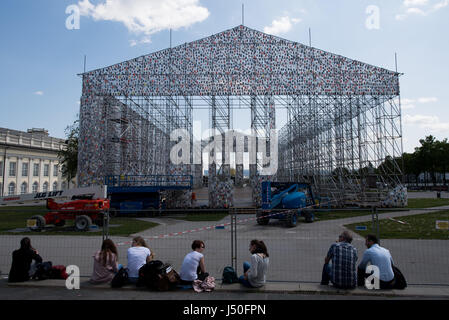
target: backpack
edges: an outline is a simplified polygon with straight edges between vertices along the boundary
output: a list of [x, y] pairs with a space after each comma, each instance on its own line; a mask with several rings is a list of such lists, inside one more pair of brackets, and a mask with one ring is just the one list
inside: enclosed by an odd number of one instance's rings
[[43, 262], [36, 265], [36, 270], [32, 277], [32, 279], [37, 280], [44, 280], [49, 279], [51, 275], [52, 263], [51, 261], [45, 261], [47, 262]]
[[233, 267], [229, 266], [226, 266], [223, 271], [222, 279], [222, 283], [227, 284], [238, 283], [239, 281], [237, 274]]
[[139, 278], [137, 284], [137, 286], [141, 287], [145, 286], [150, 289], [160, 291], [167, 291], [175, 289], [180, 280], [179, 274], [176, 272], [170, 264], [165, 264], [158, 260], [153, 260], [143, 266], [139, 270]]
[[49, 271], [49, 278], [52, 279], [64, 279], [64, 280], [68, 278], [68, 274], [66, 272], [66, 267], [63, 265], [55, 265], [57, 266], [52, 266], [52, 267]]
[[176, 288], [180, 281], [180, 277], [178, 273], [174, 270], [172, 266], [168, 264], [165, 264], [161, 270], [161, 273], [158, 274], [158, 278], [155, 283], [155, 289], [158, 291], [166, 291], [173, 290]]
[[137, 287], [145, 287], [150, 288], [150, 289], [154, 287], [154, 283], [156, 282], [158, 278], [158, 274], [162, 273], [163, 264], [162, 261], [157, 260], [153, 260], [147, 263], [139, 269], [139, 274], [137, 283]]
[[116, 274], [112, 280], [111, 281], [111, 287], [114, 288], [119, 288], [125, 285], [128, 281], [128, 268], [121, 268]]
[[392, 267], [394, 275], [395, 282], [393, 286], [394, 289], [404, 289], [407, 287], [407, 283], [405, 278], [402, 273], [396, 266], [392, 265]]

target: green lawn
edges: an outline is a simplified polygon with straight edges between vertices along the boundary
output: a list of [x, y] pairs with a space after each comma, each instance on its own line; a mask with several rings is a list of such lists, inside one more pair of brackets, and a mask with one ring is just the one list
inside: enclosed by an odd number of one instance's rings
[[[439, 211], [418, 215], [399, 217], [393, 219], [407, 223], [405, 225], [398, 222], [387, 219], [379, 220], [380, 239], [430, 239], [449, 240], [449, 230], [436, 230], [435, 225], [437, 220], [449, 220], [449, 213], [448, 209], [443, 211]], [[367, 222], [357, 223], [344, 226], [346, 227], [362, 236], [372, 233], [372, 221]], [[356, 231], [355, 226], [367, 226], [367, 231]]]
[[[315, 212], [315, 217], [319, 220], [330, 220], [346, 218], [361, 216], [371, 215], [371, 210], [369, 209], [367, 210], [333, 210], [326, 212]], [[449, 205], [449, 199], [436, 199], [438, 198], [430, 199], [408, 199], [408, 204], [407, 208], [400, 208], [397, 210], [411, 209], [428, 208]], [[379, 209], [378, 214], [395, 211], [393, 210], [385, 210]]]
[[[333, 220], [353, 217], [370, 215], [372, 214], [371, 209], [367, 209], [369, 210], [339, 210], [323, 211], [315, 212], [314, 214], [317, 221]], [[380, 214], [388, 211], [384, 211], [378, 210], [379, 215]]]
[[[34, 215], [45, 215], [47, 209], [43, 206], [31, 206], [27, 207], [23, 206], [21, 207], [0, 207], [0, 235], [73, 235], [96, 236], [101, 236], [103, 232], [101, 227], [99, 227], [97, 232], [80, 232], [72, 231], [74, 223], [74, 221], [68, 221], [64, 227], [57, 227], [49, 228], [41, 232], [9, 232], [17, 228], [26, 228], [26, 220], [31, 218]], [[158, 224], [150, 222], [138, 220], [133, 218], [122, 218], [112, 218], [110, 221], [109, 235], [114, 236], [127, 236], [157, 226]]]
[[429, 198], [431, 199], [408, 199], [408, 208], [412, 209], [421, 208], [425, 208], [436, 207], [440, 206], [449, 205], [449, 199], [448, 199]]

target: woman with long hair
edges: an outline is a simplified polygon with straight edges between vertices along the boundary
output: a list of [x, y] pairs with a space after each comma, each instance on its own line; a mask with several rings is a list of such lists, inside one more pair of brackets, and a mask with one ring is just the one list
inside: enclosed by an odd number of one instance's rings
[[12, 263], [8, 278], [8, 282], [22, 282], [26, 281], [30, 279], [30, 269], [32, 261], [35, 260], [36, 263], [42, 263], [42, 259], [37, 250], [32, 247], [30, 238], [26, 237], [21, 240], [20, 245], [20, 249], [14, 251], [12, 255]]
[[117, 248], [113, 241], [109, 239], [105, 239], [102, 244], [101, 250], [95, 253], [94, 257], [94, 265], [93, 272], [91, 277], [90, 282], [94, 284], [107, 283], [111, 281], [119, 269], [118, 258], [118, 253]]
[[244, 273], [239, 279], [240, 283], [247, 287], [260, 287], [264, 285], [266, 281], [266, 276], [268, 268], [269, 262], [269, 255], [266, 246], [264, 242], [260, 240], [255, 239], [250, 242], [249, 250], [251, 253], [251, 263], [246, 262], [245, 261], [243, 265]]
[[133, 239], [132, 246], [128, 249], [127, 254], [128, 264], [127, 269], [128, 267], [128, 275], [130, 283], [137, 283], [139, 275], [139, 269], [148, 262], [154, 259], [154, 254], [149, 248], [145, 241], [142, 237], [138, 236]]

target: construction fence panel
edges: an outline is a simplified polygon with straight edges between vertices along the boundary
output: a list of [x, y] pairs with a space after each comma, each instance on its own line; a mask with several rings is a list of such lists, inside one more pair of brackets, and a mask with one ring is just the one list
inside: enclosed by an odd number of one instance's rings
[[[186, 254], [192, 251], [191, 245], [194, 240], [202, 240], [205, 244], [204, 256], [207, 272], [217, 279], [221, 279], [224, 267], [234, 265], [239, 275], [243, 274], [243, 262], [250, 261], [249, 243], [254, 239], [263, 240], [267, 246], [270, 260], [267, 281], [294, 282], [320, 282], [324, 260], [330, 246], [338, 240], [338, 234], [347, 229], [353, 236], [353, 245], [357, 250], [359, 264], [366, 249], [364, 236], [369, 233], [379, 236], [381, 246], [389, 250], [397, 267], [403, 272], [409, 284], [424, 285], [449, 285], [449, 258], [447, 254], [449, 207], [429, 209], [392, 210], [372, 209], [359, 210], [335, 209], [316, 211], [314, 223], [307, 223], [300, 216], [296, 227], [287, 227], [284, 222], [277, 219], [271, 219], [267, 225], [258, 225], [255, 212], [243, 211], [237, 213], [233, 210], [166, 210], [162, 212], [149, 212], [141, 216], [125, 214], [110, 219], [107, 233], [118, 247], [119, 264], [127, 265], [127, 250], [132, 244], [132, 239], [137, 236], [143, 237], [150, 248], [155, 254], [155, 259], [172, 264], [176, 271], [180, 271], [183, 260]], [[49, 228], [42, 232], [29, 232], [26, 227], [26, 219], [24, 219], [22, 228], [3, 227], [0, 236], [0, 268], [2, 276], [6, 277], [10, 270], [13, 251], [19, 248], [21, 239], [26, 236], [30, 238], [33, 247], [37, 249], [44, 261], [51, 261], [55, 265], [77, 265], [83, 277], [90, 277], [93, 269], [93, 256], [101, 247], [104, 237], [102, 228], [97, 226], [86, 232], [76, 232], [70, 229], [70, 225], [54, 229]], [[29, 210], [25, 214], [31, 216], [41, 212]], [[235, 213], [235, 225], [232, 229], [232, 217]], [[0, 219], [12, 219], [4, 215]]]

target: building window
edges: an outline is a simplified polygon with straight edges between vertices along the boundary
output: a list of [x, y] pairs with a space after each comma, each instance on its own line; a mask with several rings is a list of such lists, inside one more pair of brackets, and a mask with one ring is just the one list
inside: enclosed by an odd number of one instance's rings
[[32, 193], [37, 193], [39, 190], [39, 186], [38, 182], [34, 182], [32, 186]]
[[16, 162], [10, 162], [9, 171], [9, 176], [11, 177], [15, 177], [16, 175]]
[[53, 175], [55, 177], [59, 176], [58, 175], [59, 168], [57, 164], [55, 166], [54, 164]]
[[3, 163], [4, 162], [0, 161], [0, 176], [3, 176]]
[[58, 184], [59, 183], [55, 182], [53, 184], [53, 191], [59, 190], [58, 189]]
[[8, 190], [8, 194], [10, 195], [14, 195], [15, 193], [15, 185], [12, 181], [9, 185]]
[[28, 175], [29, 168], [29, 164], [27, 163], [22, 163], [22, 175], [23, 177], [27, 177]]
[[44, 164], [44, 176], [47, 177], [49, 176], [49, 164]]
[[33, 167], [33, 175], [34, 177], [38, 177], [39, 175], [39, 164], [35, 163]]
[[0, 185], [0, 195], [3, 196], [3, 186], [1, 182]]
[[45, 182], [43, 185], [43, 192], [47, 192], [48, 190], [48, 186], [49, 186], [48, 182]]
[[21, 194], [26, 194], [28, 191], [27, 187], [27, 183], [25, 181], [23, 184], [22, 182], [21, 189]]

